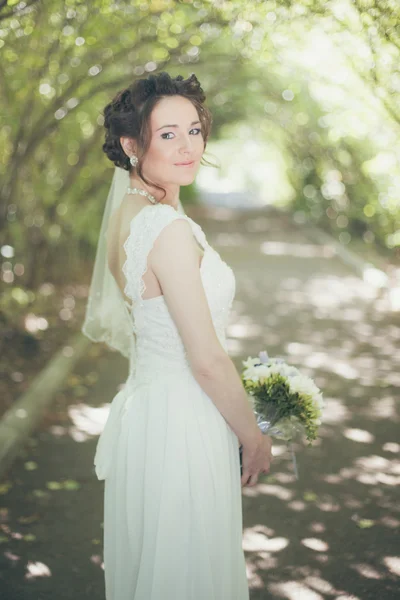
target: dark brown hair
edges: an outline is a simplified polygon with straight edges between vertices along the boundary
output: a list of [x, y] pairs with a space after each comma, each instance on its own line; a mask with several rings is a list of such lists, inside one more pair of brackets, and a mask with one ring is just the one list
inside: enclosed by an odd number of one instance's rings
[[[140, 178], [148, 184], [164, 191], [166, 190], [154, 182], [149, 182], [144, 176], [141, 168], [142, 160], [149, 148], [151, 139], [150, 118], [152, 112], [157, 103], [166, 96], [180, 95], [188, 99], [196, 108], [201, 125], [201, 131], [205, 148], [210, 133], [212, 122], [212, 114], [204, 104], [206, 97], [196, 76], [192, 74], [186, 80], [180, 75], [172, 77], [165, 71], [137, 80], [127, 88], [117, 93], [113, 99], [104, 109], [104, 126], [106, 130], [105, 139], [103, 150], [111, 161], [117, 166], [129, 171], [135, 169]], [[139, 162], [136, 167], [132, 166], [120, 143], [120, 137], [129, 137], [135, 139], [137, 146], [137, 157]], [[203, 157], [201, 163], [210, 165]]]

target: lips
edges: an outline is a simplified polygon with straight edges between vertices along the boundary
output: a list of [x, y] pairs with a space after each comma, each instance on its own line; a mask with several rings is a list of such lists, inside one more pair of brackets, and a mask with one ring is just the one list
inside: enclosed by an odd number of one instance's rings
[[175, 166], [189, 166], [194, 164], [194, 161], [189, 161], [191, 162], [179, 163], [175, 163]]

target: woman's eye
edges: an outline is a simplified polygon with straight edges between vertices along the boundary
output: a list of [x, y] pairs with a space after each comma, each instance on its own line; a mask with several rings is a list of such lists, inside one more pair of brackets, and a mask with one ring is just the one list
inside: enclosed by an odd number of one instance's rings
[[[173, 139], [171, 138], [167, 138], [163, 136], [173, 135], [173, 132], [168, 132], [161, 134], [161, 136], [164, 139]], [[201, 133], [201, 128], [195, 128], [190, 131], [194, 131], [198, 132], [195, 134], [198, 135]]]

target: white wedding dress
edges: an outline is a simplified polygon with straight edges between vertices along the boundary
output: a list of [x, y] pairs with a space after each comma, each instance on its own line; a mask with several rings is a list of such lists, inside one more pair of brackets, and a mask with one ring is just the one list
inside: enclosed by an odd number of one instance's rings
[[136, 364], [130, 373], [125, 386], [113, 399], [108, 420], [97, 445], [95, 464], [98, 477], [105, 480], [104, 515], [104, 560], [106, 600], [248, 600], [249, 595], [242, 541], [242, 504], [238, 438], [214, 404], [194, 378], [179, 333], [162, 296], [143, 300], [144, 284], [142, 277], [147, 267], [147, 257], [160, 231], [175, 219], [182, 218], [189, 220], [195, 237], [204, 250], [200, 271], [215, 329], [222, 346], [226, 348], [225, 332], [235, 291], [235, 278], [231, 269], [208, 243], [201, 227], [186, 215], [179, 213], [170, 205], [147, 205], [134, 217], [125, 247], [127, 258], [124, 268], [127, 283], [125, 293], [133, 302], [134, 328], [136, 335]]

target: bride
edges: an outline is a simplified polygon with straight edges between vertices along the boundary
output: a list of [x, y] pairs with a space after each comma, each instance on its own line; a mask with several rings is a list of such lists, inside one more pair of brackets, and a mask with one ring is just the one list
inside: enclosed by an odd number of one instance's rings
[[[96, 446], [95, 465], [97, 477], [104, 482], [104, 569], [107, 600], [248, 600], [249, 595], [242, 541], [242, 485], [255, 486], [259, 474], [270, 471], [271, 439], [260, 432], [235, 366], [227, 354], [226, 329], [235, 292], [235, 274], [208, 242], [202, 228], [185, 214], [179, 199], [180, 186], [191, 184], [200, 165], [210, 131], [212, 121], [201, 86], [194, 73], [186, 79], [163, 72], [137, 81], [119, 93], [104, 109], [105, 142], [102, 149], [116, 167], [103, 218], [83, 332], [94, 341], [103, 341], [130, 359], [130, 370], [125, 386], [112, 401], [108, 420]], [[243, 474], [240, 478], [239, 445], [243, 445]]]

